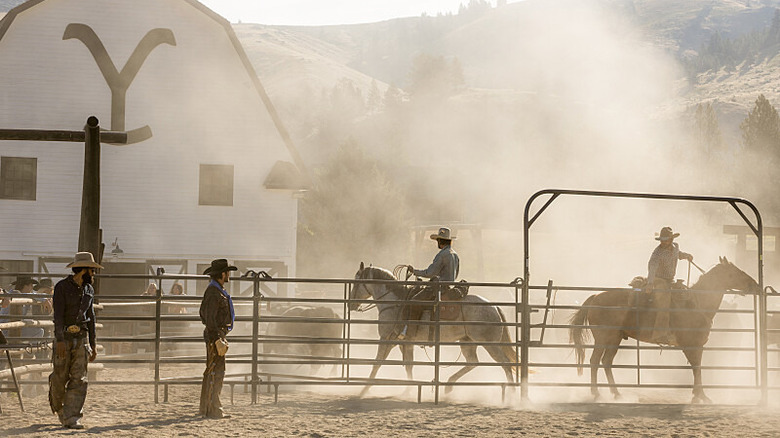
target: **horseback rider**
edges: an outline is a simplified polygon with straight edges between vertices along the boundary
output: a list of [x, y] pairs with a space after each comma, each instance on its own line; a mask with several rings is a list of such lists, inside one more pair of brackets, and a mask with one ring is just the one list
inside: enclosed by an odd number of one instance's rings
[[[436, 255], [428, 268], [423, 270], [414, 269], [412, 265], [407, 266], [408, 272], [412, 272], [417, 277], [429, 278], [433, 281], [440, 281], [453, 282], [457, 278], [459, 271], [459, 258], [456, 252], [451, 248], [452, 240], [456, 239], [451, 234], [451, 230], [446, 227], [440, 227], [437, 234], [431, 234], [429, 239], [436, 240], [440, 250]], [[416, 300], [432, 300], [437, 292], [436, 288], [428, 286], [412, 298]], [[408, 325], [405, 325], [398, 338], [403, 340], [406, 336]], [[421, 319], [425, 318], [426, 312], [430, 315], [430, 310], [425, 310]]]
[[669, 329], [669, 310], [671, 306], [671, 289], [681, 289], [674, 280], [676, 272], [678, 260], [686, 260], [693, 261], [693, 256], [680, 250], [678, 244], [673, 240], [681, 234], [673, 232], [671, 227], [663, 227], [656, 239], [660, 242], [653, 252], [648, 262], [647, 290], [653, 292], [656, 315], [654, 327], [651, 337], [651, 342], [662, 344], [672, 345], [676, 344], [676, 339]]

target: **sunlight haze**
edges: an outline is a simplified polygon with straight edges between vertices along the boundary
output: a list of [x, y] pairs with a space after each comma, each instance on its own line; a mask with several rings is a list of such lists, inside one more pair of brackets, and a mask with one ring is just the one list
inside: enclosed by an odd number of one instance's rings
[[[278, 25], [320, 25], [370, 23], [403, 17], [418, 16], [423, 14], [432, 15], [451, 13], [456, 14], [461, 4], [468, 4], [468, 0], [397, 0], [391, 1], [339, 0], [326, 2], [313, 0], [283, 0], [265, 1], [243, 0], [203, 0], [202, 3], [232, 22], [256, 23]], [[491, 1], [494, 7], [496, 1]]]

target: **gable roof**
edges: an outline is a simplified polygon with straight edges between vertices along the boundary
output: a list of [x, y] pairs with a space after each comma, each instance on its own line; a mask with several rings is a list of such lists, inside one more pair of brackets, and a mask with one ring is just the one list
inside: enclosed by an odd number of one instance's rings
[[[303, 160], [296, 148], [289, 133], [284, 125], [260, 80], [245, 51], [237, 37], [230, 23], [224, 18], [196, 0], [170, 0], [185, 2], [215, 21], [223, 27], [233, 47], [247, 72], [258, 95], [262, 101], [297, 168], [304, 185], [311, 185], [311, 178]], [[30, 0], [11, 9], [0, 21], [0, 41], [2, 40], [14, 20], [20, 14], [48, 0]]]

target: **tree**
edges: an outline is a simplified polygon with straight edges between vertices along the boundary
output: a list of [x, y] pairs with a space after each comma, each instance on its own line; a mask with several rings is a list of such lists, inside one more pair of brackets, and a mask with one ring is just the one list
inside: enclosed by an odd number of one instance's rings
[[740, 125], [743, 143], [746, 149], [761, 156], [770, 161], [774, 162], [780, 154], [780, 117], [777, 111], [765, 97], [762, 93], [757, 99], [754, 107]]
[[411, 94], [416, 97], [434, 97], [445, 98], [450, 96], [455, 91], [464, 84], [464, 78], [462, 68], [458, 59], [456, 58], [449, 62], [442, 56], [435, 56], [427, 54], [421, 54], [414, 58], [409, 80], [410, 85], [409, 88]]
[[367, 102], [367, 106], [370, 111], [376, 110], [381, 107], [382, 103], [382, 96], [376, 81], [375, 79], [372, 79], [371, 86], [369, 93]]
[[767, 35], [764, 46], [767, 47], [771, 47], [780, 44], [780, 9], [775, 9], [775, 13], [773, 17], [772, 23]]
[[363, 149], [352, 139], [341, 145], [329, 162], [322, 167], [315, 177], [315, 188], [306, 195], [300, 204], [300, 221], [298, 229], [298, 270], [304, 275], [332, 277], [344, 277], [362, 261], [383, 266], [391, 266], [402, 262], [408, 252], [411, 220], [405, 197], [381, 169], [378, 162], [369, 157]]

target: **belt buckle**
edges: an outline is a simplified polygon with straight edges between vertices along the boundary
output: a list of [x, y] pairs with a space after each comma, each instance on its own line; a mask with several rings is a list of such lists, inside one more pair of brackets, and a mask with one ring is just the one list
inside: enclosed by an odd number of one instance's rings
[[81, 331], [81, 327], [80, 327], [77, 325], [71, 325], [67, 327], [67, 329], [68, 333], [75, 334], [79, 333]]

